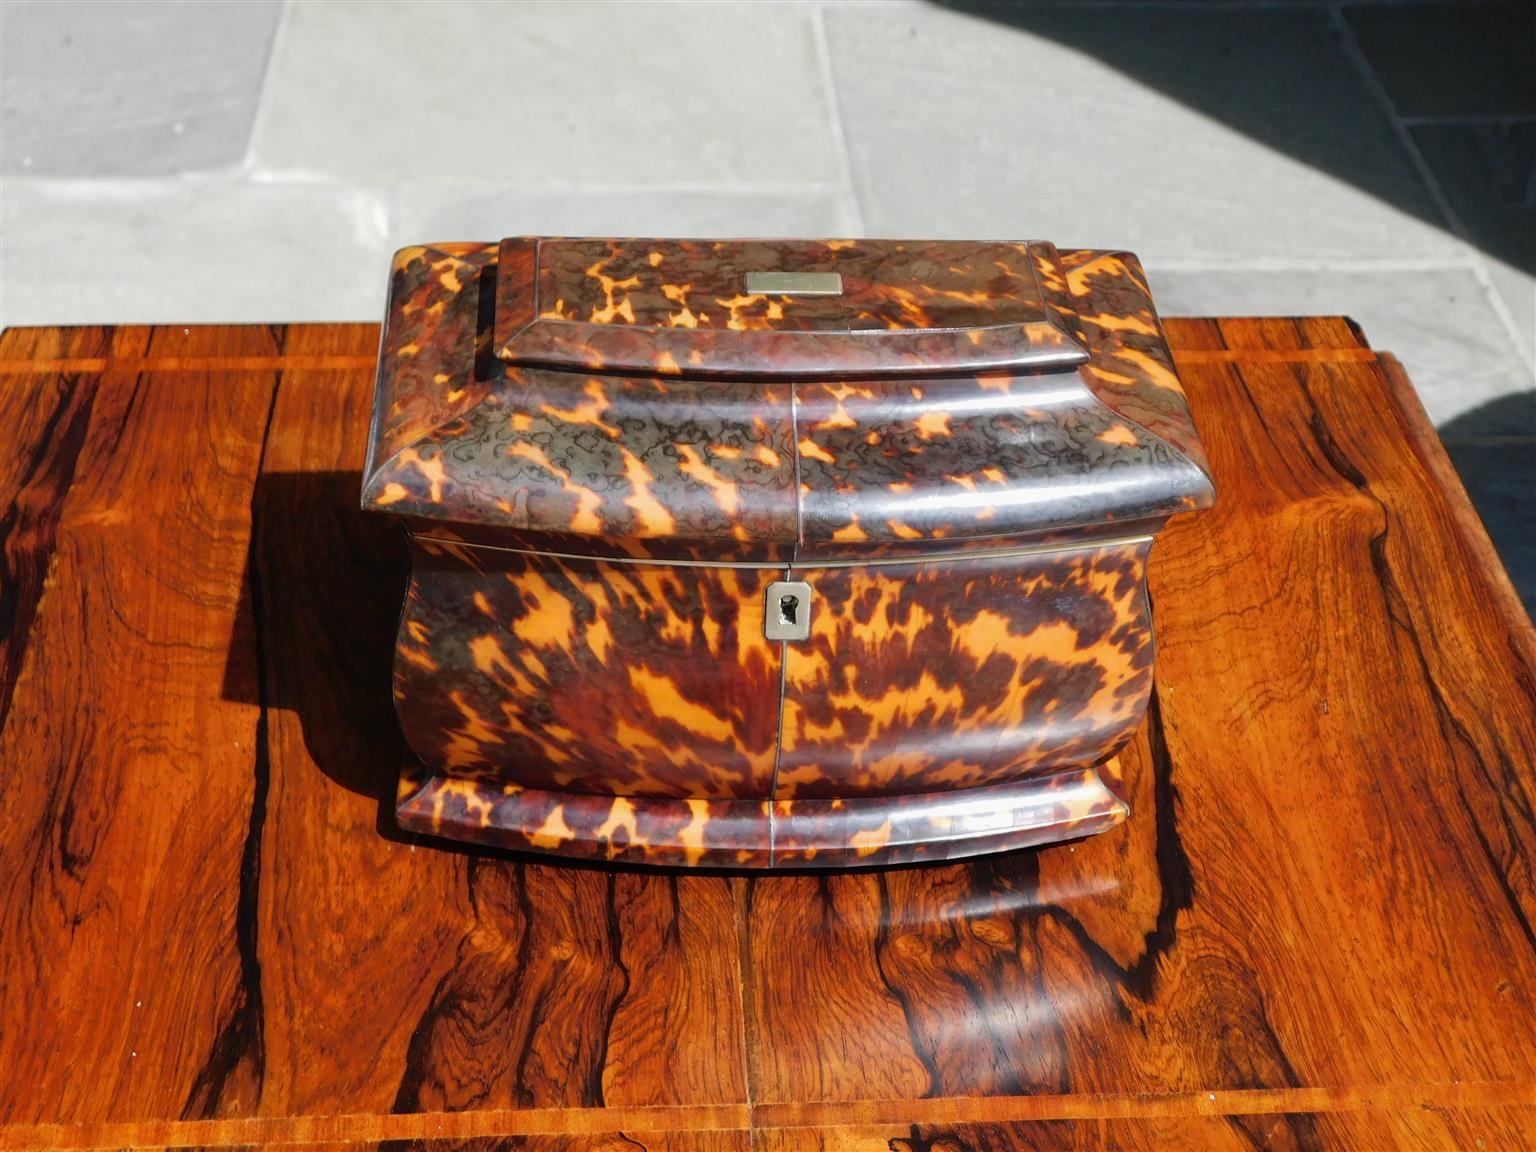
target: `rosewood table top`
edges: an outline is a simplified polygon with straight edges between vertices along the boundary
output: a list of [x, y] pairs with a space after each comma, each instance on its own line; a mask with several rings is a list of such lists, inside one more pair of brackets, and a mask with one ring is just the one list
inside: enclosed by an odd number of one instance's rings
[[561, 864], [411, 838], [390, 824], [400, 744], [388, 674], [405, 567], [400, 539], [357, 507], [378, 328], [372, 325], [31, 329], [0, 336], [0, 1075], [0, 1148], [278, 1145], [562, 1149], [826, 1149], [1527, 1147], [1536, 1141], [1536, 637], [1402, 371], [1341, 320], [1171, 320], [1167, 326], [1220, 491], [1216, 509], [1172, 522], [1153, 550], [1150, 579], [1161, 651], [1149, 720], [1121, 757], [1134, 809], [1127, 824], [1089, 840], [953, 864], [839, 874], [688, 874]]

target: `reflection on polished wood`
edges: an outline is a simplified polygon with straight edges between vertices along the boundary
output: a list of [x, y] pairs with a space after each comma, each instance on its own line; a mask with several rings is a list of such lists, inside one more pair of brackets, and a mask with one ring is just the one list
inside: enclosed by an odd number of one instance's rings
[[1168, 327], [1223, 496], [1215, 510], [1172, 523], [1153, 552], [1150, 576], [1160, 643], [1156, 702], [1122, 760], [1134, 811], [1128, 823], [1095, 839], [957, 864], [832, 875], [681, 875], [547, 863], [402, 837], [388, 823], [401, 747], [387, 684], [405, 556], [397, 538], [356, 511], [375, 326], [13, 330], [0, 346], [0, 907], [0, 1148], [288, 1144], [310, 1147], [816, 1149], [1528, 1147], [1536, 1130], [1536, 639], [1400, 370], [1366, 349], [1343, 320], [1171, 322]]

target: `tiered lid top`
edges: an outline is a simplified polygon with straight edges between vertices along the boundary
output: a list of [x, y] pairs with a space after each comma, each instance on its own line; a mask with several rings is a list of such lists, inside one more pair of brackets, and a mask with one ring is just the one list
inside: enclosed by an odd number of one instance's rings
[[1071, 366], [1086, 361], [1086, 352], [1048, 317], [1029, 244], [948, 242], [906, 245], [872, 241], [775, 241], [661, 242], [640, 240], [504, 240], [499, 252], [496, 334], [497, 355], [508, 362], [596, 370], [750, 379], [934, 373]]

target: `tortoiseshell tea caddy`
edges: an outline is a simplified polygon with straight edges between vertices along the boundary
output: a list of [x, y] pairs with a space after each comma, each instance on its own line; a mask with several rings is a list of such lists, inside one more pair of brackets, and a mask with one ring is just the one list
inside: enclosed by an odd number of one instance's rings
[[404, 519], [414, 563], [397, 642], [393, 692], [412, 760], [402, 772], [396, 817], [405, 829], [508, 848], [671, 865], [796, 868], [944, 859], [1083, 836], [1117, 824], [1128, 812], [1113, 755], [1142, 719], [1151, 689], [1154, 651], [1144, 572], [1153, 537], [1170, 515], [1213, 502], [1207, 466], [1139, 264], [1131, 254], [1008, 242], [692, 241], [520, 238], [407, 248], [394, 259], [362, 505]]

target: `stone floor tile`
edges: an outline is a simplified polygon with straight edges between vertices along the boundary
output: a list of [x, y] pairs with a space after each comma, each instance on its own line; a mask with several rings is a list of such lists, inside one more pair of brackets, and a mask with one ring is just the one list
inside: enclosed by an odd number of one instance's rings
[[48, 181], [13, 179], [6, 181], [0, 261], [0, 321], [8, 325], [170, 322], [376, 321], [382, 314], [388, 271], [388, 199], [377, 191], [309, 186], [261, 185], [211, 178], [175, 182]]
[[252, 155], [259, 169], [376, 183], [481, 179], [506, 185], [785, 184], [836, 182], [841, 172], [816, 40], [814, 8], [801, 4], [547, 3], [399, 2], [304, 3], [293, 6], [275, 55]]
[[1536, 5], [1524, 0], [1513, 4], [1378, 4], [1345, 6], [1345, 17], [1357, 43], [1399, 114], [1408, 117], [1536, 115]]
[[38, 176], [148, 176], [238, 165], [245, 156], [273, 36], [282, 6], [279, 0], [194, 4], [146, 0], [115, 2], [6, 2], [0, 46], [0, 171]]
[[1311, 7], [1072, 5], [988, 5], [984, 16], [917, 5], [836, 5], [825, 12], [836, 85], [865, 227], [871, 235], [1042, 237], [1068, 244], [1130, 247], [1150, 259], [1346, 260], [1379, 256], [1446, 257], [1458, 250], [1388, 119], [1344, 52], [1327, 12]]
[[1471, 240], [1488, 256], [1491, 276], [1513, 318], [1527, 358], [1536, 357], [1536, 119], [1512, 122], [1417, 125], [1412, 131], [1414, 140]]
[[527, 190], [483, 185], [427, 184], [410, 184], [401, 191], [399, 217], [391, 237], [397, 245], [454, 239], [497, 239], [510, 235], [769, 236], [844, 236], [853, 234], [857, 222], [841, 188], [828, 187], [759, 192], [750, 191], [708, 192], [693, 190], [587, 188], [562, 191]]

